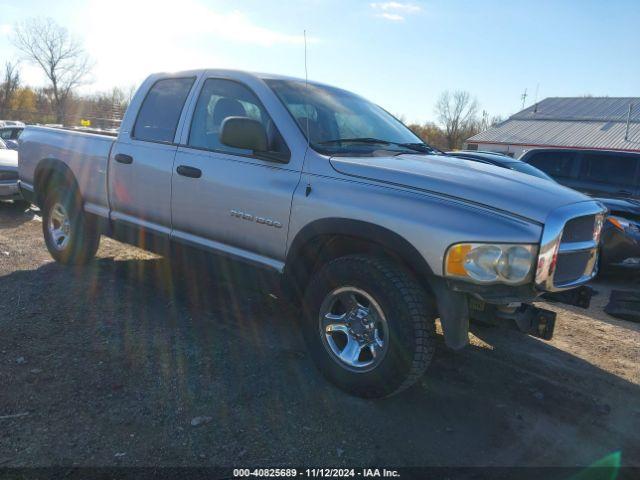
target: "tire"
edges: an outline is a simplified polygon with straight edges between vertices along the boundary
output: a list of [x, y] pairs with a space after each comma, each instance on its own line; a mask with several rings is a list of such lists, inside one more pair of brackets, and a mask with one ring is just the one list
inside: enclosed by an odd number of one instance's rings
[[[379, 398], [396, 394], [413, 385], [423, 374], [430, 363], [435, 349], [435, 319], [437, 315], [433, 300], [409, 273], [391, 260], [362, 255], [340, 257], [328, 263], [312, 278], [306, 290], [303, 305], [304, 322], [302, 328], [307, 345], [317, 366], [324, 376], [342, 390], [364, 398]], [[357, 300], [354, 306], [352, 295]], [[354, 337], [358, 343], [354, 346]]]
[[64, 265], [84, 265], [93, 259], [99, 246], [100, 236], [95, 223], [83, 210], [80, 196], [74, 188], [62, 183], [58, 183], [49, 189], [43, 203], [43, 232], [47, 248], [54, 260]]

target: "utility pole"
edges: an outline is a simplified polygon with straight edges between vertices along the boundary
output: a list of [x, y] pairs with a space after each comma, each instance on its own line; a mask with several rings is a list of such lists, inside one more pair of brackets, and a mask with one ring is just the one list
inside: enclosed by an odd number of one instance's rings
[[522, 101], [522, 110], [524, 110], [525, 106], [525, 102], [528, 95], [527, 94], [527, 90], [525, 87], [525, 90], [521, 97]]

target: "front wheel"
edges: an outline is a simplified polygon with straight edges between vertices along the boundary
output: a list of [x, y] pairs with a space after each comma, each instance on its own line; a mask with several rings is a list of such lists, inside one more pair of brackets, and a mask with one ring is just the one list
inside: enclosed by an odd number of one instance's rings
[[432, 300], [407, 270], [389, 260], [362, 255], [354, 255], [336, 259], [324, 266], [312, 279], [305, 293], [303, 333], [314, 360], [321, 371], [328, 379], [347, 392], [366, 398], [384, 397], [400, 392], [415, 383], [428, 367], [434, 352], [434, 323], [436, 313]]
[[82, 208], [82, 203], [77, 193], [73, 189], [60, 186], [46, 196], [43, 211], [43, 232], [47, 248], [52, 256], [57, 262], [68, 265], [85, 264], [93, 258], [98, 248], [100, 237], [95, 224], [85, 213]]

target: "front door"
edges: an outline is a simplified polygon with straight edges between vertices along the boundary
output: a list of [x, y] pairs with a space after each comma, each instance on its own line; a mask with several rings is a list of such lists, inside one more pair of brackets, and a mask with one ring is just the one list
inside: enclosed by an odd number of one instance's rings
[[[300, 167], [292, 168], [289, 163], [290, 151], [268, 113], [256, 95], [244, 84], [227, 79], [209, 78], [203, 82], [194, 111], [186, 144], [177, 150], [172, 186], [172, 236], [177, 239], [202, 246], [277, 269], [281, 268], [285, 253], [292, 196], [301, 176]], [[268, 152], [256, 152], [229, 147], [220, 142], [220, 130], [225, 118], [239, 116], [252, 118], [261, 122], [266, 129], [269, 140]]]

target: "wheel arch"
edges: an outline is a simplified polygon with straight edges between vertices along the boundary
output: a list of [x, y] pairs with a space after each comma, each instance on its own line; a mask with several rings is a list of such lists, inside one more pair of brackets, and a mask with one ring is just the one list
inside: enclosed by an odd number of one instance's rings
[[38, 164], [34, 172], [34, 181], [35, 203], [42, 209], [47, 189], [52, 187], [54, 181], [59, 181], [70, 186], [73, 191], [78, 192], [78, 183], [73, 172], [66, 163], [56, 158], [44, 158]]
[[310, 279], [320, 266], [333, 259], [344, 255], [362, 253], [382, 254], [397, 260], [413, 274], [422, 287], [434, 297], [442, 325], [446, 346], [458, 350], [468, 344], [469, 314], [466, 295], [450, 289], [443, 278], [435, 275], [426, 260], [410, 242], [397, 233], [387, 228], [368, 222], [339, 218], [328, 218], [315, 221], [304, 227], [295, 237], [288, 252], [283, 279], [283, 292], [293, 301], [299, 304]]
[[431, 290], [431, 280], [434, 275], [432, 270], [424, 258], [410, 242], [397, 233], [385, 227], [365, 221], [341, 218], [327, 218], [317, 220], [305, 226], [297, 233], [288, 250], [285, 264], [284, 281], [286, 291], [296, 300], [300, 299], [306, 285], [313, 274], [320, 266], [334, 258], [348, 254], [365, 253], [381, 254], [400, 260], [405, 267], [410, 270], [425, 288]]

